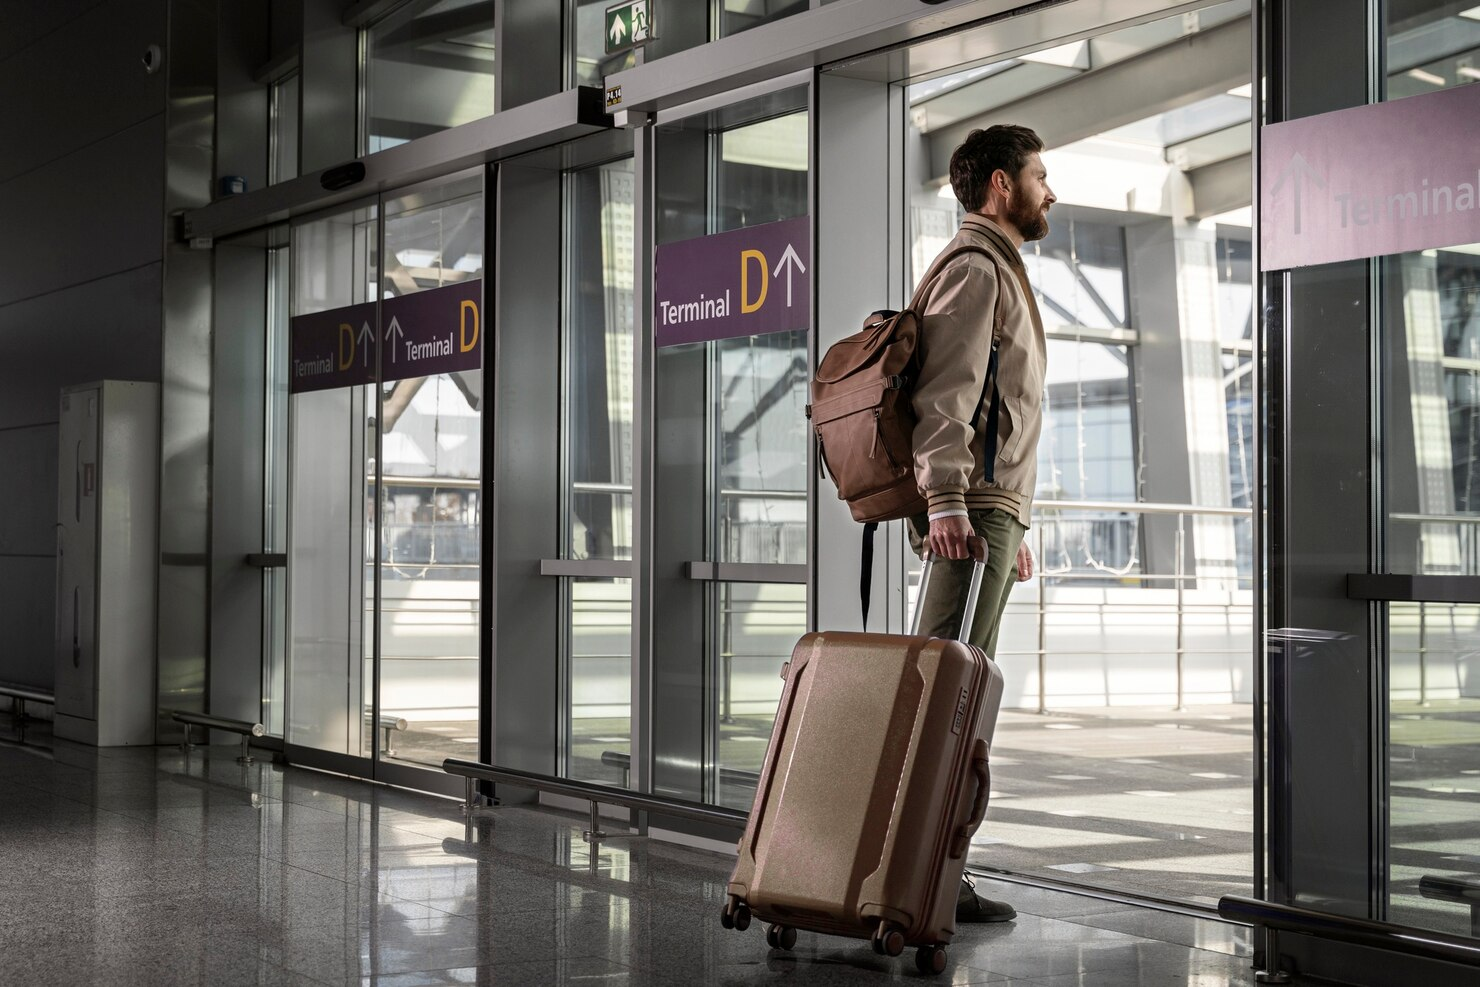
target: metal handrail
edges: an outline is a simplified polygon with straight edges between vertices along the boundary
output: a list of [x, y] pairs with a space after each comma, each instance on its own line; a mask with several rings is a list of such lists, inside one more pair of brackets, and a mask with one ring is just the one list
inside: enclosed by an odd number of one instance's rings
[[183, 751], [188, 752], [193, 746], [190, 741], [192, 725], [242, 734], [242, 753], [236, 759], [239, 763], [248, 764], [253, 763], [254, 759], [250, 754], [250, 744], [252, 737], [265, 737], [266, 729], [262, 723], [244, 721], [185, 711], [174, 711], [171, 719], [184, 725], [184, 738], [181, 746]]
[[[1234, 895], [1226, 895], [1220, 899], [1218, 909], [1220, 916], [1260, 927], [1269, 932], [1284, 931], [1480, 968], [1480, 941], [1466, 937], [1323, 912], [1291, 905], [1285, 905]], [[1278, 977], [1278, 953], [1269, 942], [1265, 951], [1266, 977]]]
[[746, 812], [682, 800], [666, 800], [652, 795], [567, 779], [558, 779], [536, 773], [456, 758], [448, 758], [443, 761], [443, 772], [465, 778], [466, 810], [470, 821], [477, 804], [473, 786], [475, 780], [506, 784], [588, 801], [590, 805], [591, 828], [582, 835], [590, 842], [596, 842], [607, 836], [599, 829], [599, 805], [615, 805], [645, 812], [742, 829], [749, 817]]
[[1253, 509], [1224, 506], [1205, 506], [1186, 504], [1147, 502], [1089, 501], [1035, 499], [1033, 505], [1034, 511], [1047, 510], [1065, 511], [1072, 510], [1098, 510], [1123, 513], [1165, 515], [1189, 514], [1207, 516], [1253, 517]]

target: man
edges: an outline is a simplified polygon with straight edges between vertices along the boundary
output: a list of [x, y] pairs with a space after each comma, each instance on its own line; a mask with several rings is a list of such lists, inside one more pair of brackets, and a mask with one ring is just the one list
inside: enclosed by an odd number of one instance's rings
[[[929, 550], [944, 561], [937, 565], [922, 606], [921, 633], [944, 637], [958, 636], [971, 571], [967, 543], [975, 536], [986, 540], [987, 564], [969, 641], [995, 656], [1000, 620], [1013, 584], [1031, 577], [1034, 559], [1023, 538], [1030, 523], [1046, 359], [1044, 330], [1020, 255], [1023, 242], [1044, 238], [1048, 231], [1048, 211], [1055, 200], [1040, 155], [1044, 145], [1034, 132], [1021, 126], [1000, 125], [972, 132], [952, 156], [949, 173], [954, 192], [968, 214], [944, 254], [969, 243], [987, 248], [995, 260], [970, 251], [948, 261], [921, 302], [923, 363], [913, 396], [918, 422], [913, 434], [916, 476], [929, 510], [908, 521], [915, 551]], [[957, 907], [957, 922], [1001, 922], [1016, 918], [1012, 905], [980, 897], [965, 874]], [[996, 382], [988, 381], [994, 337], [998, 336]]]

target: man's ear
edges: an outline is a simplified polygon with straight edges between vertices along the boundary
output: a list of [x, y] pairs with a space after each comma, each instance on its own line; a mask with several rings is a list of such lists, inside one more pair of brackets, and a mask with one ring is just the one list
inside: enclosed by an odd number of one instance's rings
[[1010, 194], [1010, 183], [1007, 175], [1004, 169], [999, 168], [994, 171], [991, 177], [991, 183], [992, 187], [1005, 197]]

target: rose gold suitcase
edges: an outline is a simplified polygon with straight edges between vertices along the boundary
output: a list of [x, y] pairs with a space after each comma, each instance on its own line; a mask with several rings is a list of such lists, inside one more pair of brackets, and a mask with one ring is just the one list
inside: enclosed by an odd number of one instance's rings
[[[798, 929], [870, 939], [876, 952], [896, 957], [907, 946], [917, 946], [916, 964], [923, 973], [941, 973], [955, 928], [954, 911], [970, 839], [984, 815], [990, 788], [988, 754], [1003, 691], [1002, 673], [982, 650], [960, 642], [914, 636], [822, 631], [802, 637], [783, 673], [786, 683], [722, 915], [724, 926], [744, 930], [753, 916], [768, 922], [767, 945], [790, 949]], [[984, 565], [977, 565], [966, 612], [972, 613]], [[920, 596], [930, 576], [927, 560]]]

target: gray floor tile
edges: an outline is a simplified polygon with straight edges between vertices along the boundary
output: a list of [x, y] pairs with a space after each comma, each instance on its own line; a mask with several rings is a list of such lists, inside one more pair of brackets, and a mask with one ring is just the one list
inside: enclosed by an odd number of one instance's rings
[[477, 814], [471, 831], [456, 802], [266, 763], [235, 765], [235, 747], [201, 748], [186, 757], [173, 748], [97, 753], [60, 744], [55, 760], [0, 750], [0, 893], [27, 906], [0, 911], [0, 983], [35, 984], [414, 985], [454, 983], [624, 985], [886, 984], [1190, 984], [1247, 982], [1247, 935], [1233, 927], [1010, 882], [982, 879], [981, 893], [1013, 902], [1020, 914], [1016, 923], [962, 928], [945, 975], [927, 982], [915, 972], [912, 952], [893, 959], [873, 955], [866, 942], [802, 932], [792, 953], [767, 949], [761, 922], [743, 933], [722, 929], [718, 920], [732, 861], [723, 855], [642, 840], [613, 839], [593, 848], [580, 837], [584, 819], [511, 805]]

